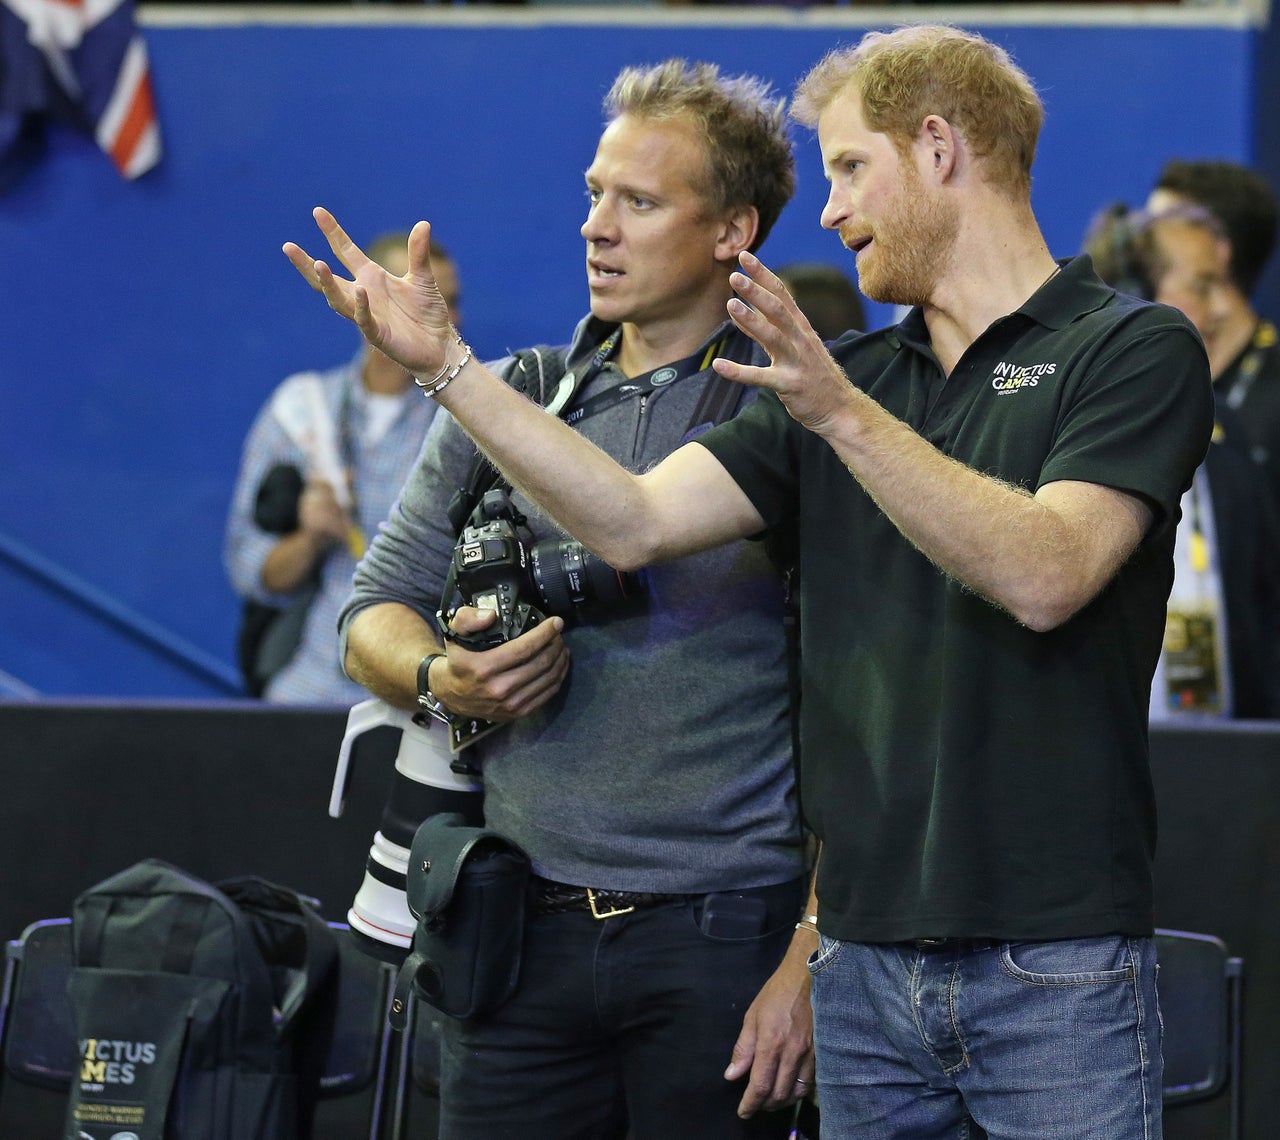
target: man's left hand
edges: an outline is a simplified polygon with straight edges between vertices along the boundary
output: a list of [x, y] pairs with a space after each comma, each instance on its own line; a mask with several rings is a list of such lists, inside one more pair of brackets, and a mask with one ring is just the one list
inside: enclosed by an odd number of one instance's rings
[[793, 941], [785, 958], [749, 1007], [729, 1065], [724, 1075], [727, 1080], [736, 1080], [749, 1075], [747, 1088], [739, 1105], [738, 1114], [745, 1119], [761, 1109], [779, 1109], [798, 1102], [812, 1086], [814, 1075], [814, 1060], [810, 982], [807, 960], [810, 947], [799, 934]]
[[741, 364], [721, 357], [712, 361], [715, 371], [733, 381], [774, 390], [794, 420], [819, 435], [839, 421], [854, 392], [843, 369], [833, 359], [780, 278], [751, 253], [743, 252], [738, 259], [742, 270], [731, 274], [730, 282], [738, 296], [728, 301], [728, 314], [736, 326], [758, 343], [770, 355], [769, 367]]

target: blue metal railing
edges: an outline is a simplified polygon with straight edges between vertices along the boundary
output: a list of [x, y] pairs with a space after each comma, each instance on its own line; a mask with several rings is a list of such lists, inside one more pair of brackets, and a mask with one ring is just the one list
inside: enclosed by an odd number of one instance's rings
[[[70, 602], [83, 612], [172, 663], [226, 695], [243, 696], [243, 686], [238, 671], [232, 666], [134, 610], [100, 588], [72, 573], [9, 535], [0, 532], [0, 558], [31, 579]], [[18, 697], [36, 697], [40, 695], [18, 679], [0, 671], [0, 690], [8, 690]]]
[[18, 678], [0, 669], [0, 697], [31, 701], [39, 700], [43, 694]]

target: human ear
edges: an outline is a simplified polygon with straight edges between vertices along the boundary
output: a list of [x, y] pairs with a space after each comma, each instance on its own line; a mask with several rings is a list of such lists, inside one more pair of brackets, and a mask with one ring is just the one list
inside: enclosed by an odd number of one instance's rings
[[955, 171], [959, 158], [958, 152], [961, 142], [958, 133], [948, 121], [940, 116], [930, 114], [922, 123], [917, 141], [928, 156], [930, 170], [941, 182], [949, 179]]
[[738, 256], [743, 250], [749, 250], [754, 242], [759, 228], [759, 215], [755, 206], [739, 206], [729, 210], [722, 218], [715, 251], [715, 259], [736, 264]]

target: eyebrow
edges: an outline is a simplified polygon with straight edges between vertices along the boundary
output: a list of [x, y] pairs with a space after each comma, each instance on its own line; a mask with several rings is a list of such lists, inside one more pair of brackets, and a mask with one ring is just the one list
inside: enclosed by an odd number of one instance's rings
[[[640, 197], [658, 204], [667, 201], [667, 195], [661, 194], [657, 190], [640, 187], [630, 183], [623, 183], [614, 187], [615, 192], [625, 197]], [[587, 175], [584, 179], [589, 189], [600, 185], [599, 181]]]
[[835, 152], [824, 154], [822, 158], [824, 170], [828, 170], [851, 160], [866, 161], [867, 157], [866, 151], [856, 147], [846, 146]]

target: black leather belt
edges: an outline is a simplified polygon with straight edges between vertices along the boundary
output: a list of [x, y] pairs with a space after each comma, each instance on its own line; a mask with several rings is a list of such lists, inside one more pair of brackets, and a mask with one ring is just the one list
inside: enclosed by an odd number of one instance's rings
[[921, 938], [909, 940], [902, 944], [922, 952], [928, 952], [959, 949], [968, 950], [978, 950], [993, 944], [990, 939], [964, 937], [945, 937], [943, 938]]
[[693, 902], [695, 906], [694, 920], [699, 921], [701, 908], [712, 904], [714, 900], [731, 896], [756, 898], [763, 902], [762, 931], [793, 922], [803, 903], [807, 883], [804, 877], [777, 884], [719, 893], [678, 893], [638, 892], [610, 889], [598, 889], [562, 883], [534, 875], [532, 879], [531, 907], [535, 914], [553, 914], [571, 912], [587, 912], [599, 920], [665, 904]]
[[552, 914], [576, 911], [588, 911], [598, 920], [630, 913], [638, 909], [674, 902], [683, 902], [695, 896], [676, 893], [633, 892], [620, 890], [591, 888], [565, 884], [534, 876], [533, 909], [537, 914]]

